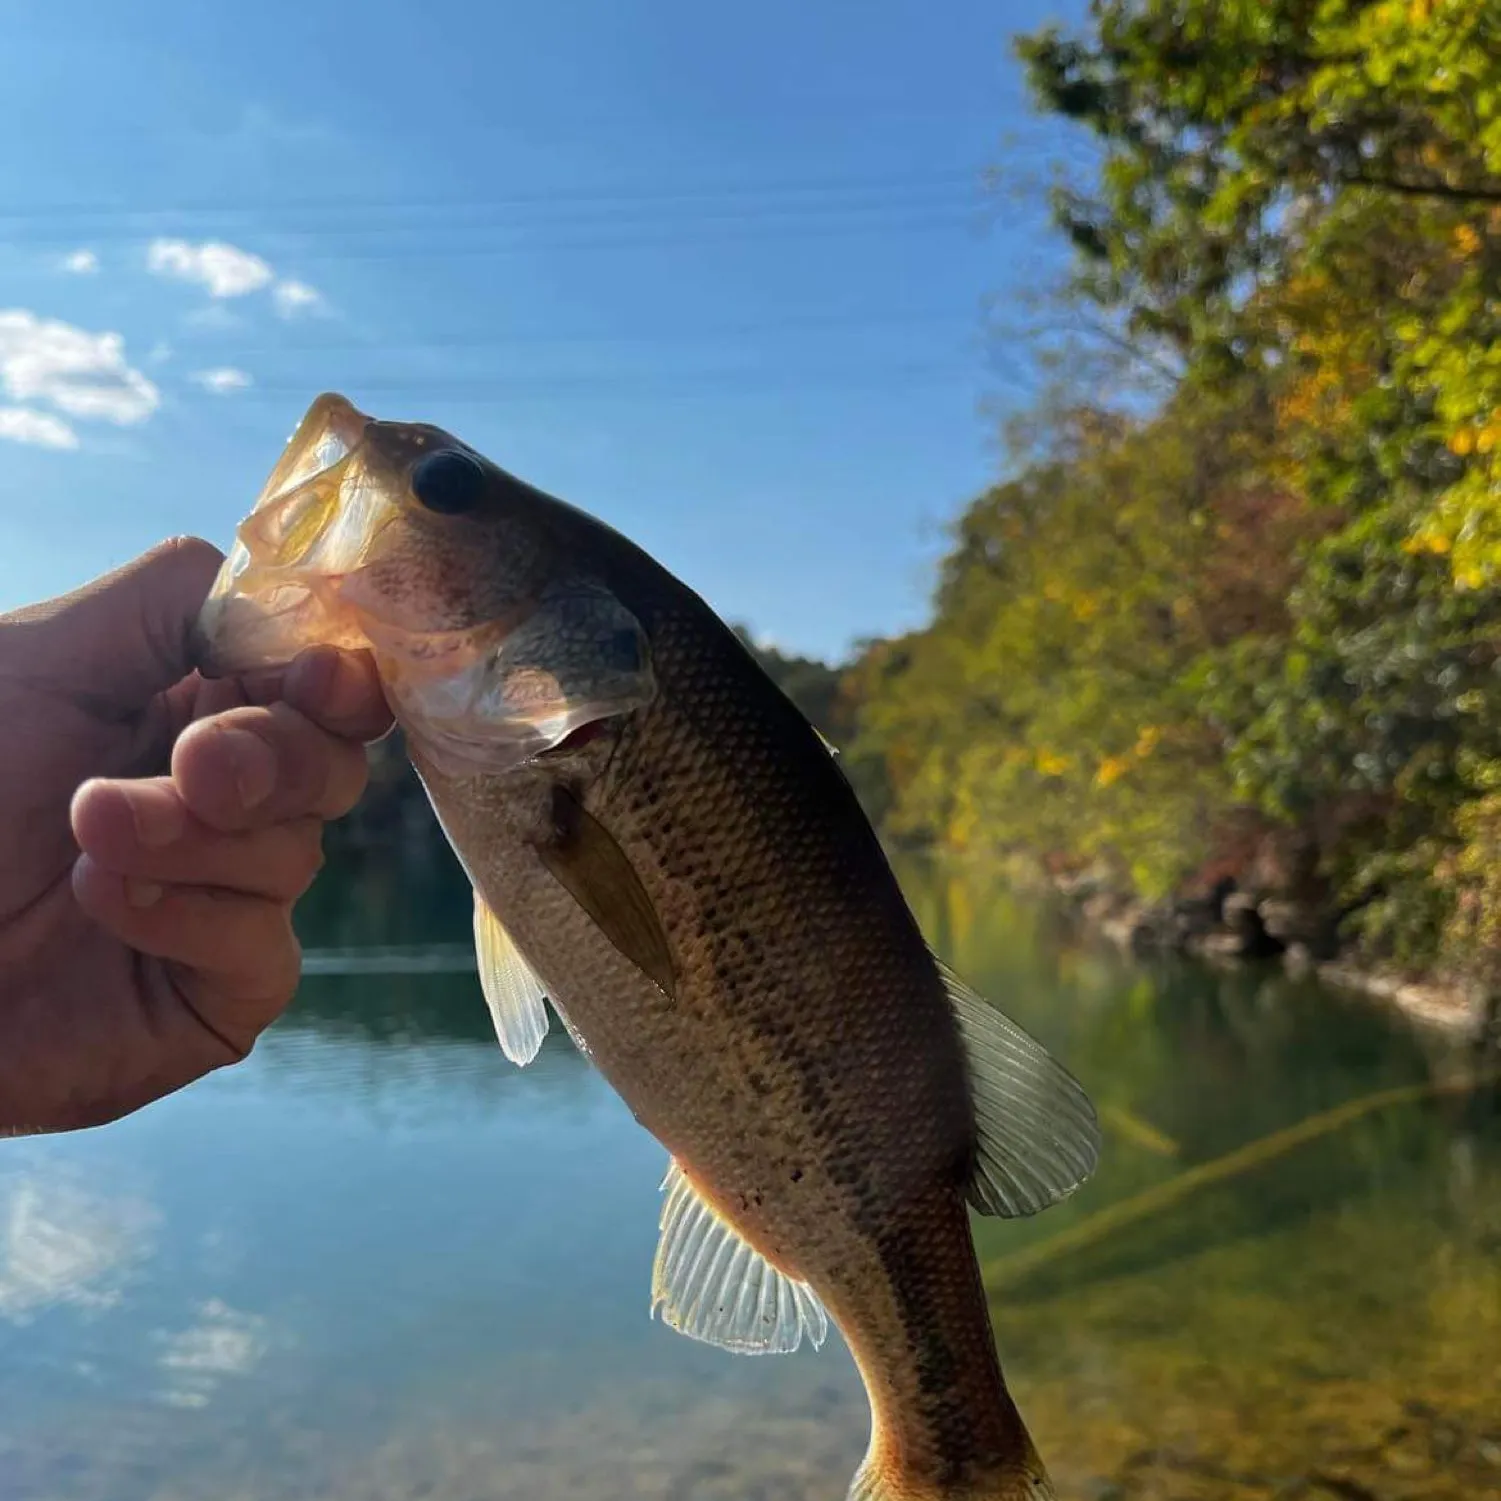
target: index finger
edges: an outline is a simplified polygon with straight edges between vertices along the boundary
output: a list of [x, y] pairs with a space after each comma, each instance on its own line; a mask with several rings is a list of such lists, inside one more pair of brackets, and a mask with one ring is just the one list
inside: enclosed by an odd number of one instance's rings
[[327, 732], [284, 701], [269, 705], [235, 708], [191, 724], [176, 741], [171, 758], [171, 776], [186, 807], [199, 821], [224, 834], [312, 816], [327, 820], [341, 817], [354, 806], [365, 787], [368, 769], [365, 751], [355, 740]]
[[285, 702], [328, 732], [344, 738], [367, 743], [380, 738], [391, 729], [393, 718], [371, 653], [363, 651], [342, 651], [328, 646], [315, 646], [301, 653], [287, 669], [281, 689]]

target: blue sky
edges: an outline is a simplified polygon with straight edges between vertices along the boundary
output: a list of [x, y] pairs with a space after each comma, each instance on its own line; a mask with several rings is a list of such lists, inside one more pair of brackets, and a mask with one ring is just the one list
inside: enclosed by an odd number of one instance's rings
[[[178, 531], [226, 543], [304, 407], [320, 389], [336, 388], [376, 415], [441, 423], [513, 471], [602, 516], [646, 546], [721, 611], [789, 649], [837, 655], [854, 639], [920, 622], [945, 522], [997, 472], [992, 406], [1026, 400], [1026, 351], [983, 336], [986, 298], [1004, 323], [1020, 318], [1020, 296], [1061, 273], [1064, 249], [1046, 227], [1040, 180], [1067, 142], [1030, 113], [1008, 35], [1081, 12], [1082, 1], [778, 0], [731, 8], [687, 0], [368, 1], [278, 0], [226, 7], [193, 0], [10, 0], [0, 65], [0, 609], [62, 590]], [[983, 192], [985, 169], [999, 168], [1010, 192]]]

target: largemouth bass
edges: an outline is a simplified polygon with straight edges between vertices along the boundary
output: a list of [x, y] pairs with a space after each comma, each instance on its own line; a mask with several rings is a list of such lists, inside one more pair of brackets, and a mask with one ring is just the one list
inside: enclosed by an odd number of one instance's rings
[[1054, 1494], [1002, 1375], [970, 1233], [968, 1205], [987, 1215], [1030, 1215], [1067, 1196], [1093, 1171], [1100, 1139], [1095, 1113], [1082, 1088], [1043, 1048], [934, 959], [832, 750], [708, 605], [643, 551], [596, 519], [521, 482], [435, 426], [370, 420], [337, 395], [316, 400], [244, 523], [199, 621], [204, 671], [224, 674], [282, 663], [314, 641], [372, 650], [419, 776], [472, 885], [480, 981], [505, 1055], [523, 1066], [539, 1051], [552, 1011], [669, 1157], [650, 1304], [674, 1330], [734, 1351], [770, 1354], [823, 1343], [831, 1319], [851, 1349], [872, 1405], [871, 1442], [849, 1495], [868, 1501], [1013, 1501]]

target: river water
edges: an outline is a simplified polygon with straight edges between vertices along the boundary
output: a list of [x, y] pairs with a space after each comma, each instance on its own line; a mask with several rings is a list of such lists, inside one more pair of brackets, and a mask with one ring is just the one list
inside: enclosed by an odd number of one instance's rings
[[[311, 970], [296, 1004], [247, 1062], [103, 1131], [0, 1143], [0, 1497], [5, 1501], [503, 1501], [550, 1497], [838, 1500], [866, 1443], [866, 1403], [842, 1345], [781, 1359], [741, 1359], [682, 1339], [647, 1318], [663, 1154], [555, 1027], [536, 1063], [518, 1072], [498, 1053], [467, 954], [468, 902], [451, 866], [412, 861], [326, 872], [300, 917]], [[1268, 971], [1136, 964], [1093, 946], [985, 881], [912, 869], [903, 883], [938, 950], [1068, 1062], [1101, 1107], [1107, 1150], [1098, 1176], [1071, 1201], [1027, 1223], [977, 1222], [1003, 1363], [1063, 1498], [1335, 1498], [1392, 1501], [1501, 1497], [1501, 1096], [1476, 1078], [1495, 1063], [1420, 1032], [1372, 1004]]]

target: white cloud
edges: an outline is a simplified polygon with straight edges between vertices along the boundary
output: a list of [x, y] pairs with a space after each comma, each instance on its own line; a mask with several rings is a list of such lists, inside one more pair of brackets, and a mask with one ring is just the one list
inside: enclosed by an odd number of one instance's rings
[[272, 293], [273, 300], [280, 315], [287, 319], [301, 314], [317, 312], [324, 307], [324, 298], [317, 289], [304, 282], [294, 279], [286, 279], [277, 283]]
[[301, 280], [289, 277], [278, 279], [272, 264], [254, 253], [219, 240], [196, 242], [173, 238], [153, 239], [147, 250], [147, 269], [154, 274], [203, 286], [216, 301], [188, 315], [190, 321], [207, 326], [227, 326], [236, 320], [221, 303], [270, 288], [270, 296], [278, 314], [286, 319], [326, 311], [326, 300], [318, 289]]
[[207, 390], [211, 390], [217, 396], [227, 396], [238, 390], [247, 390], [256, 383], [248, 372], [237, 369], [232, 365], [220, 365], [209, 371], [195, 371], [187, 378]]
[[0, 439], [60, 450], [78, 448], [79, 441], [76, 433], [69, 424], [54, 415], [22, 407], [0, 406]]
[[92, 249], [80, 248], [63, 257], [60, 264], [62, 270], [76, 275], [89, 275], [97, 273], [100, 268], [99, 257]]
[[194, 328], [222, 332], [238, 329], [245, 325], [246, 319], [223, 302], [209, 302], [188, 311], [183, 318], [184, 324]]
[[259, 256], [221, 241], [190, 242], [178, 239], [159, 238], [148, 246], [147, 267], [152, 273], [203, 285], [214, 298], [240, 297], [264, 288], [275, 279], [270, 265]]
[[211, 369], [194, 372], [190, 378], [206, 390], [218, 394], [228, 394], [249, 388], [253, 383], [252, 377], [245, 371], [232, 367], [218, 367]]
[[149, 418], [161, 402], [157, 387], [125, 359], [123, 337], [115, 332], [94, 333], [57, 320], [46, 320], [25, 309], [0, 310], [0, 390], [14, 402], [45, 402], [68, 416], [132, 426]]

